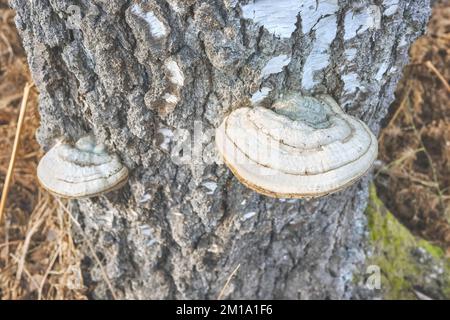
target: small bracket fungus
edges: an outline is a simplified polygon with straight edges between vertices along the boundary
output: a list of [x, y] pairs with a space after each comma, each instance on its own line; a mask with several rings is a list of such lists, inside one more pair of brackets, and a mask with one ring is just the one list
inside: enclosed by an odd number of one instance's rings
[[127, 182], [128, 176], [128, 170], [120, 161], [117, 155], [113, 154], [108, 154], [103, 144], [97, 144], [93, 136], [85, 136], [77, 141], [74, 145], [60, 142], [53, 147], [40, 161], [37, 170], [38, 179], [41, 185], [50, 192], [58, 196], [68, 198], [82, 198], [93, 197], [120, 188]]
[[273, 104], [273, 110], [257, 106], [253, 108], [244, 107], [236, 110], [226, 117], [221, 125], [216, 131], [216, 145], [226, 164], [240, 181], [249, 188], [268, 196], [280, 198], [311, 198], [333, 193], [353, 183], [367, 172], [376, 158], [378, 149], [377, 140], [370, 130], [362, 121], [344, 113], [337, 103], [329, 96], [323, 95], [316, 98], [297, 95], [291, 95]]

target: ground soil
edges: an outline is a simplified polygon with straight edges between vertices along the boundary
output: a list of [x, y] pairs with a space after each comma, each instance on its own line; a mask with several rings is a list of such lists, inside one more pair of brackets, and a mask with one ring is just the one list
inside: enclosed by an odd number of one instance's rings
[[440, 1], [435, 5], [426, 35], [417, 40], [410, 50], [411, 63], [404, 71], [404, 75], [396, 94], [396, 101], [392, 106], [380, 138], [380, 162], [376, 178], [376, 184], [381, 198], [398, 219], [416, 234], [438, 244], [448, 250], [450, 245], [450, 89], [448, 84], [450, 77], [450, 1]]

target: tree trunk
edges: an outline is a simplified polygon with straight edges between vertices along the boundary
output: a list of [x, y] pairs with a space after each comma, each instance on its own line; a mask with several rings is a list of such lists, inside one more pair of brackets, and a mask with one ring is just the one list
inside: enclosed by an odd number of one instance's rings
[[223, 298], [350, 298], [355, 296], [354, 272], [364, 272], [366, 223], [364, 212], [368, 194], [368, 178], [341, 192], [316, 200], [292, 200], [274, 199], [259, 195], [241, 185], [224, 165], [215, 163], [213, 131], [229, 112], [253, 101], [268, 105], [283, 91], [301, 91], [305, 94], [329, 93], [347, 112], [363, 119], [376, 134], [394, 96], [395, 86], [407, 61], [409, 45], [423, 32], [429, 13], [429, 0], [373, 0], [369, 1], [331, 0], [201, 0], [156, 0], [152, 1], [100, 0], [13, 0], [12, 4], [17, 12], [17, 23], [40, 96], [41, 126], [37, 135], [42, 147], [47, 150], [60, 136], [75, 140], [89, 131], [120, 156], [131, 172], [128, 186], [105, 196], [71, 202], [71, 209], [104, 266], [103, 272], [84, 243], [80, 230], [74, 230], [85, 257], [83, 265], [85, 280], [94, 298], [112, 297], [105, 273], [116, 298], [171, 298], [180, 299], [217, 298], [233, 271], [237, 270], [223, 293]]

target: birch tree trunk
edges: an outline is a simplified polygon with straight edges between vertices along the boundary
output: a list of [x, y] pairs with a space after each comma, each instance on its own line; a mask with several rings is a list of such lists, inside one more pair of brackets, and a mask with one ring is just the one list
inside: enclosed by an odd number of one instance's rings
[[[75, 140], [89, 131], [119, 155], [131, 171], [129, 184], [119, 191], [92, 199], [71, 202], [71, 209], [101, 260], [115, 295], [120, 298], [173, 298], [178, 299], [217, 298], [232, 272], [239, 266], [223, 294], [223, 298], [327, 298], [338, 299], [355, 297], [354, 273], [361, 272], [366, 255], [366, 220], [364, 214], [368, 193], [368, 178], [342, 192], [316, 200], [278, 200], [259, 195], [241, 185], [224, 165], [215, 163], [213, 131], [232, 110], [253, 102], [268, 105], [283, 91], [300, 91], [306, 94], [328, 93], [336, 99], [347, 112], [363, 119], [376, 134], [394, 96], [395, 86], [407, 61], [409, 45], [423, 32], [429, 15], [429, 0], [373, 0], [365, 1], [335, 0], [197, 0], [127, 0], [13, 0], [12, 5], [17, 12], [17, 23], [40, 96], [41, 126], [37, 135], [42, 147], [47, 150], [60, 136]], [[83, 264], [85, 281], [94, 298], [110, 298], [112, 294], [97, 263], [77, 229], [73, 230], [85, 257]]]

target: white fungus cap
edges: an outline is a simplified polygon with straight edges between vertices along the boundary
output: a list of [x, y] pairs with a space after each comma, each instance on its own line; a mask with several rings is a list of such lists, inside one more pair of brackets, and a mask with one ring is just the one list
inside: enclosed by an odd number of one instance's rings
[[226, 164], [240, 181], [251, 189], [266, 195], [279, 198], [291, 198], [316, 197], [335, 192], [355, 182], [369, 170], [377, 156], [377, 140], [365, 123], [356, 118], [344, 113], [337, 103], [330, 96], [309, 97], [291, 95], [273, 104], [273, 110], [261, 107], [241, 108], [234, 111], [227, 117], [216, 131], [216, 145]]
[[126, 182], [128, 178], [128, 170], [120, 161], [117, 155], [113, 154], [108, 154], [103, 144], [96, 144], [95, 139], [91, 136], [87, 136], [78, 140], [75, 145], [60, 142], [53, 147], [40, 161], [37, 170], [38, 179], [42, 186], [53, 194], [63, 197], [70, 198], [82, 198], [91, 197], [117, 189], [123, 186]]

